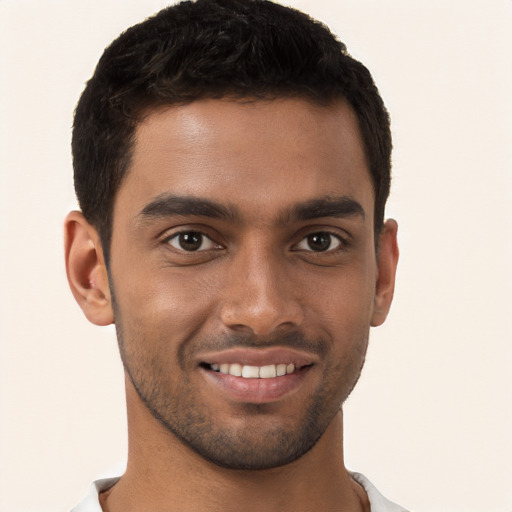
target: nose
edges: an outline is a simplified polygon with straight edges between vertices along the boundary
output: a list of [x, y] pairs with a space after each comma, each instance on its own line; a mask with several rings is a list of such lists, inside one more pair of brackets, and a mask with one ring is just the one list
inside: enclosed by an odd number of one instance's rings
[[249, 249], [238, 254], [232, 259], [229, 268], [220, 311], [221, 319], [225, 326], [232, 330], [262, 336], [269, 335], [278, 330], [292, 329], [300, 326], [303, 320], [303, 310], [298, 297], [298, 290], [294, 289], [294, 282], [290, 275], [289, 264], [283, 256], [275, 255], [268, 251]]

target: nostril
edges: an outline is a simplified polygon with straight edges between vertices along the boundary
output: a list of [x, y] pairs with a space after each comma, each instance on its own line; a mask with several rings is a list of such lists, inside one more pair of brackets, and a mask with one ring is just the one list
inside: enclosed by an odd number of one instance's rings
[[224, 325], [232, 331], [240, 333], [246, 332], [257, 336], [266, 336], [280, 328], [289, 327], [297, 327], [303, 323], [303, 311], [300, 303], [289, 289], [289, 284], [283, 283], [281, 279], [274, 279], [270, 277], [264, 281], [268, 284], [260, 284], [256, 287], [250, 284], [255, 278], [241, 279], [238, 285], [241, 289], [236, 292], [226, 296], [221, 306], [220, 317]]

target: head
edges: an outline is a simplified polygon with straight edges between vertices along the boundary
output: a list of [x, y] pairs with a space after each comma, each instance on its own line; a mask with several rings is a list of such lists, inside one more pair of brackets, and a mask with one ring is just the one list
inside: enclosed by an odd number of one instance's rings
[[327, 27], [298, 11], [263, 0], [199, 0], [195, 2], [183, 2], [163, 10], [156, 15], [122, 33], [104, 52], [76, 107], [72, 142], [75, 188], [81, 209], [85, 217], [99, 231], [107, 264], [109, 260], [113, 207], [117, 192], [130, 168], [136, 128], [146, 115], [161, 106], [180, 105], [207, 98], [224, 98], [268, 99], [282, 97], [303, 98], [320, 105], [327, 105], [343, 98], [349, 103], [356, 114], [374, 190], [374, 210], [375, 232], [379, 232], [383, 226], [385, 204], [389, 194], [391, 141], [388, 115], [377, 89], [367, 68], [349, 55], [344, 44], [336, 39]]
[[83, 213], [72, 212], [67, 221], [67, 270], [72, 289], [87, 317], [96, 324], [115, 323], [127, 380], [129, 419], [147, 417], [170, 437], [215, 464], [235, 469], [261, 469], [290, 463], [311, 450], [328, 429], [359, 377], [366, 351], [369, 327], [383, 323], [392, 299], [397, 258], [396, 223], [382, 221], [389, 188], [390, 140], [388, 115], [367, 69], [348, 55], [344, 47], [325, 27], [296, 11], [266, 1], [234, 0], [200, 0], [172, 6], [122, 34], [104, 53], [77, 106], [73, 139], [76, 190]]

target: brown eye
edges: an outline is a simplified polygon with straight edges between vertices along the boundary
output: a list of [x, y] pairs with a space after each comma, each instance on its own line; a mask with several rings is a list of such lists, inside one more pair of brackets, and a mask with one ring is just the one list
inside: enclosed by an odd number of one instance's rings
[[168, 239], [168, 244], [177, 249], [183, 251], [192, 252], [208, 250], [218, 247], [212, 240], [202, 233], [194, 231], [189, 231], [185, 232], [180, 232]]
[[297, 246], [297, 249], [301, 250], [319, 252], [324, 252], [338, 249], [341, 245], [341, 240], [337, 237], [327, 232], [316, 232], [318, 233], [313, 233], [304, 238]]

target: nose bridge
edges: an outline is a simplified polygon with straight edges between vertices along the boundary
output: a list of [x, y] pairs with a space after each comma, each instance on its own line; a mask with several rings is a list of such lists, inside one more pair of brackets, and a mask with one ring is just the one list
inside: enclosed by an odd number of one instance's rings
[[295, 296], [290, 278], [286, 259], [266, 243], [259, 240], [247, 245], [239, 250], [232, 260], [230, 267], [221, 309], [222, 320], [227, 327], [237, 330], [249, 330], [258, 335], [267, 335], [276, 329], [285, 325], [289, 327], [298, 326], [302, 320], [302, 313], [300, 304]]

